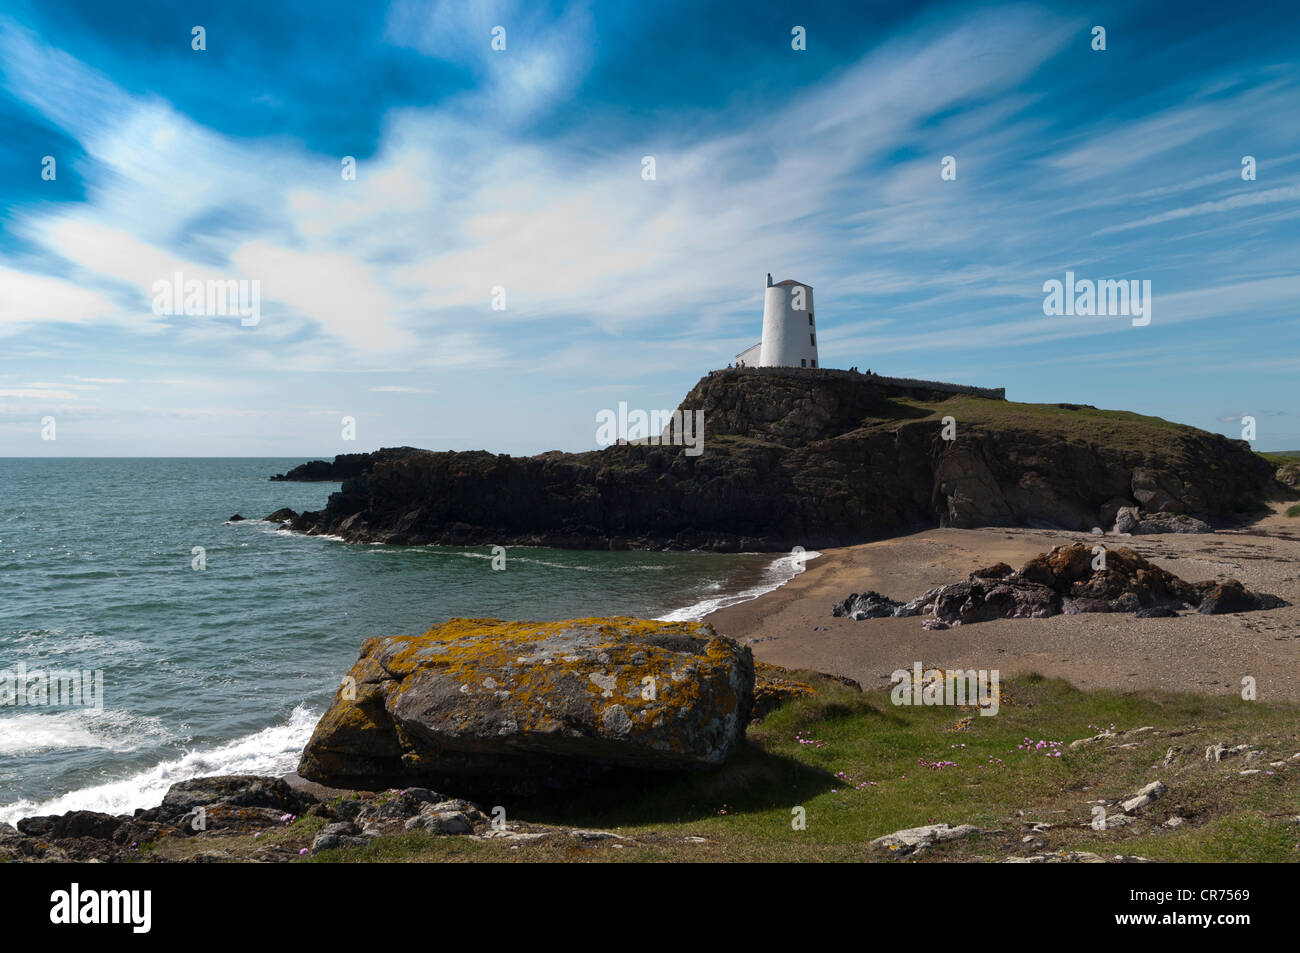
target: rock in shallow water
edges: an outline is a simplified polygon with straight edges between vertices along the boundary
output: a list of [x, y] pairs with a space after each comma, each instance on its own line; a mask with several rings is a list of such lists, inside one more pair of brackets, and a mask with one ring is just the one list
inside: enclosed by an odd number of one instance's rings
[[545, 623], [456, 618], [421, 635], [368, 639], [334, 703], [320, 721], [304, 753], [298, 772], [305, 778], [341, 787], [428, 783], [442, 790], [497, 790], [527, 793], [546, 788], [569, 787], [612, 768], [670, 770], [721, 765], [740, 741], [753, 704], [754, 672], [751, 650], [715, 634], [707, 623], [668, 623], [625, 618], [594, 618]]

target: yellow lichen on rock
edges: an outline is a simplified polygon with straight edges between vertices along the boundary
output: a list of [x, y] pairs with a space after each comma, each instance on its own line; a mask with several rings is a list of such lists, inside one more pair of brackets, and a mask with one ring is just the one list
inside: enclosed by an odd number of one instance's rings
[[453, 619], [421, 635], [368, 639], [348, 678], [356, 683], [355, 698], [342, 693], [322, 719], [305, 752], [299, 773], [315, 780], [356, 783], [357, 776], [427, 780], [457, 774], [532, 772], [542, 761], [659, 769], [721, 764], [743, 734], [753, 698], [753, 661], [748, 649], [717, 635], [707, 623], [663, 622], [625, 617], [598, 617], [549, 622], [510, 622], [494, 619]]

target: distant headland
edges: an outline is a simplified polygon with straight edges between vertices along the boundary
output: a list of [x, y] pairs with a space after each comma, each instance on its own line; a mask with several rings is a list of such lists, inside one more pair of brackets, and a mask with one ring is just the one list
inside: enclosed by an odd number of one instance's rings
[[711, 371], [694, 386], [678, 410], [705, 413], [708, 452], [692, 457], [667, 442], [634, 441], [583, 453], [549, 452], [530, 457], [393, 448], [305, 464], [272, 479], [342, 480], [324, 509], [292, 518], [292, 529], [359, 542], [530, 545], [568, 548], [766, 551], [848, 545], [935, 527], [997, 525], [1089, 530], [1122, 522], [1156, 531], [1194, 531], [1211, 523], [1238, 520], [1277, 488], [1272, 466], [1241, 441], [1152, 417], [1076, 404], [1028, 404], [1006, 401], [1003, 388], [982, 388], [823, 368], [745, 367]]

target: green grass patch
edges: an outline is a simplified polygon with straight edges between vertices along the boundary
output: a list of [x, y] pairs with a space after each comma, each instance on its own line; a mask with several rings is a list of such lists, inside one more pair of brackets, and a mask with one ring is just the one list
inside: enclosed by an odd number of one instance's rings
[[1258, 455], [1264, 458], [1275, 465], [1280, 465], [1293, 462], [1300, 462], [1300, 450], [1294, 450], [1292, 451], [1259, 451]]
[[[1080, 691], [1064, 681], [1028, 676], [1004, 684], [1004, 701], [995, 717], [949, 707], [897, 707], [885, 692], [858, 693], [831, 682], [818, 682], [824, 694], [791, 702], [750, 727], [747, 744], [719, 771], [666, 779], [594, 786], [578, 798], [505, 804], [509, 818], [537, 825], [610, 829], [628, 839], [619, 846], [581, 844], [564, 835], [526, 845], [417, 833], [312, 858], [319, 861], [660, 861], [853, 861], [889, 859], [867, 845], [871, 839], [901, 828], [940, 822], [973, 824], [994, 833], [937, 846], [923, 856], [926, 861], [992, 859], [1031, 851], [1019, 842], [1033, 820], [1053, 824], [1042, 850], [1076, 850], [1190, 861], [1300, 860], [1300, 825], [1290, 820], [1300, 809], [1293, 794], [1300, 761], [1272, 770], [1267, 763], [1295, 755], [1297, 706], [1246, 702], [1234, 696]], [[1130, 827], [1104, 831], [1091, 830], [1091, 801], [1126, 797], [1157, 777], [1170, 787], [1166, 796], [1139, 813]], [[1250, 764], [1274, 773], [1240, 776], [1244, 761], [1206, 762], [1206, 745], [1255, 744], [1268, 754]], [[1132, 736], [1133, 748], [1115, 747], [1127, 738], [1069, 750], [1068, 743], [1113, 726], [1119, 731], [1150, 725], [1161, 731]], [[806, 812], [806, 830], [792, 827], [795, 807]], [[1162, 825], [1174, 813], [1187, 820], [1175, 831]], [[1177, 749], [1171, 766], [1162, 765], [1168, 748]]]

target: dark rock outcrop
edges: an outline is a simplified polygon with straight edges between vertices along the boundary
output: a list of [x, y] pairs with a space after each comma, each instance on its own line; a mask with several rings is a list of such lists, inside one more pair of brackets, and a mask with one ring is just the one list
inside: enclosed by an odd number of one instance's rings
[[298, 513], [287, 507], [283, 507], [268, 515], [263, 519], [268, 522], [290, 522], [298, 517]]
[[897, 602], [871, 592], [871, 604], [897, 606], [894, 612], [857, 615], [844, 610], [859, 597], [855, 595], [836, 605], [832, 615], [862, 619], [893, 615], [922, 614], [947, 624], [966, 624], [1000, 618], [1042, 618], [1064, 613], [1069, 615], [1096, 612], [1134, 612], [1141, 618], [1176, 616], [1178, 610], [1193, 606], [1201, 613], [1216, 614], [1276, 608], [1290, 604], [1276, 595], [1251, 593], [1239, 581], [1189, 583], [1153, 564], [1128, 547], [1106, 550], [1104, 568], [1094, 568], [1093, 546], [1079, 543], [1068, 546], [1059, 546], [1028, 561], [1020, 570], [1011, 573], [1005, 563], [972, 573], [968, 580], [933, 589], [907, 605], [917, 607], [917, 612], [903, 612]]
[[1154, 606], [1147, 608], [1140, 609], [1134, 614], [1136, 618], [1140, 619], [1161, 618], [1174, 618], [1178, 617], [1178, 612], [1174, 609], [1168, 606]]
[[1133, 531], [1135, 535], [1170, 533], [1189, 533], [1196, 534], [1213, 532], [1213, 528], [1204, 521], [1184, 514], [1160, 513], [1144, 514]]
[[1113, 530], [1118, 534], [1146, 535], [1168, 533], [1208, 533], [1213, 531], [1212, 527], [1203, 520], [1181, 513], [1162, 512], [1148, 513], [1135, 506], [1128, 506], [1117, 509], [1113, 523]]
[[25, 836], [52, 839], [89, 837], [109, 840], [124, 821], [122, 817], [91, 811], [72, 811], [62, 815], [33, 816], [19, 820], [16, 826], [18, 831]]
[[1004, 562], [999, 562], [991, 566], [975, 570], [970, 575], [970, 579], [1002, 579], [1013, 574], [1014, 570], [1010, 565]]
[[138, 847], [166, 839], [255, 833], [285, 826], [288, 820], [318, 805], [317, 798], [289, 787], [283, 779], [263, 776], [217, 776], [184, 781], [172, 786], [159, 807], [137, 810], [131, 815], [113, 815], [89, 811], [73, 811], [60, 815], [36, 816], [19, 819], [16, 829], [0, 824], [0, 859], [54, 862], [81, 861], [126, 861], [142, 859]]
[[860, 594], [852, 594], [842, 602], [834, 605], [831, 612], [834, 617], [848, 617], [858, 621], [865, 619], [895, 616], [901, 604], [874, 591], [868, 591]]
[[966, 624], [997, 618], [1041, 618], [1061, 613], [1061, 596], [1048, 587], [1021, 579], [1009, 578], [996, 580], [976, 578], [944, 587], [940, 591], [933, 602], [933, 615], [942, 621]]
[[267, 810], [278, 816], [303, 813], [316, 799], [309, 795], [294, 790], [281, 778], [265, 776], [213, 776], [193, 779], [177, 783], [168, 790], [161, 805], [150, 813], [150, 819], [179, 826], [200, 807], [210, 814], [221, 808]]
[[1202, 583], [1198, 585], [1202, 595], [1197, 608], [1198, 612], [1204, 614], [1223, 614], [1279, 608], [1290, 604], [1276, 595], [1254, 593], [1244, 587], [1242, 583], [1233, 578], [1223, 583]]
[[[848, 544], [938, 526], [1019, 525], [1088, 530], [1109, 524], [1123, 502], [1207, 521], [1232, 517], [1248, 498], [1274, 486], [1271, 466], [1240, 441], [1139, 415], [1068, 406], [1020, 404], [829, 371], [784, 374], [718, 371], [699, 381], [682, 403], [681, 410], [705, 412], [704, 451], [692, 457], [683, 446], [638, 443], [573, 454], [555, 451], [525, 458], [476, 452], [433, 452], [396, 448], [303, 465], [275, 479], [342, 479], [323, 511], [303, 513], [291, 525], [301, 532], [338, 534], [349, 541], [401, 544], [511, 544], [582, 548], [646, 548], [768, 551]], [[956, 440], [941, 438], [944, 417], [956, 420]]]
[[1030, 560], [1018, 573], [1019, 578], [1046, 586], [1079, 604], [1079, 611], [1098, 611], [1088, 607], [1087, 599], [1107, 605], [1105, 611], [1133, 612], [1140, 608], [1161, 605], [1176, 607], [1199, 602], [1199, 591], [1192, 585], [1151, 563], [1131, 549], [1123, 547], [1106, 550], [1104, 568], [1093, 569], [1094, 556], [1091, 545], [1080, 543], [1067, 546], [1059, 546]]
[[409, 447], [385, 448], [371, 452], [339, 454], [332, 461], [314, 460], [297, 466], [285, 473], [269, 477], [272, 482], [339, 482], [364, 475], [377, 463], [430, 452]]

